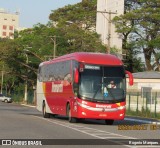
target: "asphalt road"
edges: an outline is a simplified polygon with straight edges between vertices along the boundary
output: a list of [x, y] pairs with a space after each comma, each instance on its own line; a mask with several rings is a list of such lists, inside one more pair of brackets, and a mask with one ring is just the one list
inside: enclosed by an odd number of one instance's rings
[[[160, 125], [156, 125], [157, 130], [152, 128], [156, 126], [152, 124], [146, 124], [134, 121], [115, 121], [113, 125], [104, 125], [104, 121], [98, 120], [85, 120], [79, 123], [69, 123], [66, 117], [52, 117], [47, 119], [42, 117], [42, 113], [36, 110], [36, 108], [24, 106], [12, 103], [6, 103], [0, 102], [0, 133], [1, 145], [3, 139], [19, 139], [23, 141], [25, 146], [25, 140], [29, 139], [34, 140], [40, 139], [43, 144], [52, 145], [51, 147], [61, 147], [58, 145], [68, 145], [64, 147], [71, 147], [72, 144], [75, 147], [106, 147], [109, 145], [109, 147], [116, 147], [108, 144], [114, 144], [117, 147], [132, 147], [135, 143], [141, 139], [160, 139]], [[120, 145], [127, 139], [126, 141], [131, 143], [131, 145]], [[13, 144], [17, 145], [16, 143], [12, 143]], [[43, 140], [48, 139], [50, 140]], [[58, 139], [60, 140], [53, 140]], [[159, 144], [160, 147], [160, 143]]]

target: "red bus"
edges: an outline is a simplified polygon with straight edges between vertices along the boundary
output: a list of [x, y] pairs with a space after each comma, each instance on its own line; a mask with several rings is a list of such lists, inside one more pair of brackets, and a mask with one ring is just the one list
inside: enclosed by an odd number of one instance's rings
[[[60, 115], [67, 116], [70, 122], [77, 122], [78, 119], [101, 119], [105, 120], [105, 123], [110, 125], [113, 124], [114, 120], [123, 120], [125, 115], [126, 105], [126, 73], [129, 77], [129, 81], [130, 85], [133, 85], [133, 77], [130, 72], [125, 70], [124, 66], [121, 60], [115, 56], [110, 54], [94, 53], [78, 52], [59, 57], [52, 60], [43, 62], [39, 66], [37, 84], [37, 109], [43, 112], [43, 118], [49, 118], [50, 114], [55, 115]], [[116, 87], [112, 88], [110, 82], [114, 83]]]

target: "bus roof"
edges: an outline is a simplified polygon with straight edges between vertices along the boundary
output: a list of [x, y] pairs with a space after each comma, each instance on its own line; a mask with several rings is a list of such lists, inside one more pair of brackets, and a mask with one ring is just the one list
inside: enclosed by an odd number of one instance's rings
[[79, 62], [82, 62], [90, 64], [108, 65], [123, 65], [123, 63], [119, 58], [114, 55], [102, 53], [98, 53], [86, 52], [77, 52], [73, 53], [62, 56], [59, 57], [49, 61], [43, 62], [43, 64], [47, 64], [61, 61], [70, 60], [75, 60]]

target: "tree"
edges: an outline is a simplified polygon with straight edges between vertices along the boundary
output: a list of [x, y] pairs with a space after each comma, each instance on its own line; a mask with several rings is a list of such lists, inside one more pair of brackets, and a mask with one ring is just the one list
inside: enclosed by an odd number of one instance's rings
[[[9, 96], [11, 92], [15, 87], [15, 85], [14, 84], [18, 82], [22, 82], [21, 81], [16, 75], [14, 75], [13, 71], [13, 67], [9, 65], [14, 62], [13, 61], [14, 57], [17, 57], [17, 46], [13, 40], [7, 39], [1, 39], [0, 42], [0, 60], [1, 58], [0, 67], [0, 71], [3, 72], [3, 78], [4, 76], [3, 83], [3, 90], [5, 89], [6, 94], [9, 94]], [[15, 64], [15, 66], [18, 66], [18, 64]], [[2, 83], [1, 86], [2, 88]]]
[[[124, 38], [123, 43], [123, 49], [127, 49], [127, 53], [129, 51], [127, 46], [125, 45], [129, 44], [128, 45], [132, 44], [132, 46], [131, 50], [135, 52], [143, 52], [145, 60], [145, 64], [147, 68], [147, 70], [156, 70], [160, 71], [160, 67], [159, 58], [160, 60], [159, 53], [159, 49], [160, 45], [158, 41], [160, 38], [160, 28], [158, 24], [160, 20], [160, 0], [147, 0], [149, 1], [142, 0], [138, 0], [133, 2], [132, 4], [132, 8], [126, 10], [130, 10], [125, 13], [125, 14], [115, 18], [114, 21], [116, 25], [117, 31], [117, 32], [122, 33]], [[155, 60], [152, 64], [152, 57]], [[130, 1], [126, 1], [130, 4], [131, 5]]]
[[[76, 5], [71, 6], [71, 5], [59, 9], [54, 11], [49, 17], [54, 20], [48, 23], [47, 25], [37, 24], [32, 28], [24, 30], [20, 32], [16, 32], [15, 36], [16, 36], [14, 40], [3, 40], [0, 44], [1, 51], [0, 52], [0, 59], [3, 60], [8, 67], [12, 75], [14, 75], [18, 79], [20, 83], [27, 80], [30, 88], [36, 84], [37, 75], [37, 71], [39, 64], [43, 61], [48, 60], [47, 56], [48, 57], [53, 58], [54, 49], [56, 52], [56, 56], [60, 56], [66, 54], [79, 51], [96, 52], [105, 52], [105, 47], [101, 43], [98, 34], [96, 34], [93, 28], [95, 28], [96, 10], [96, 0], [92, 1], [87, 0], [83, 0], [83, 2]], [[53, 21], [58, 21], [58, 25], [54, 26]], [[9, 74], [8, 77], [8, 82], [5, 83], [7, 87], [9, 83]], [[20, 84], [14, 83], [17, 86], [21, 86]], [[93, 29], [92, 31], [89, 29]]]
[[52, 12], [49, 17], [49, 19], [53, 22], [58, 22], [58, 24], [65, 24], [66, 22], [70, 22], [75, 23], [81, 26], [82, 25], [84, 24], [86, 26], [84, 27], [86, 30], [90, 30], [91, 28], [95, 28], [96, 24], [96, 14], [97, 4], [97, 0], [82, 0], [82, 2], [74, 5], [69, 5], [62, 8], [60, 8], [56, 10], [52, 11]]
[[58, 29], [58, 33], [57, 36], [60, 36], [58, 40], [63, 40], [63, 48], [59, 43], [57, 49], [61, 54], [65, 54], [73, 52], [81, 51], [92, 52], [105, 52], [105, 48], [102, 44], [100, 40], [99, 35], [95, 32], [96, 18], [96, 12], [97, 0], [83, 0], [82, 2], [74, 5], [69, 5], [59, 9], [52, 11], [49, 18], [53, 23], [57, 25], [53, 26]]

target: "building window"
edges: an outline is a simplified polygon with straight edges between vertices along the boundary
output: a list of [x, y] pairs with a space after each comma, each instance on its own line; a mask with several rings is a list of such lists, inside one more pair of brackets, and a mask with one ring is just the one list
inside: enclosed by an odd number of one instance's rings
[[3, 25], [3, 29], [6, 30], [7, 28], [7, 26], [5, 25]]
[[12, 37], [13, 35], [13, 33], [11, 32], [9, 32], [9, 36]]
[[4, 20], [7, 20], [7, 18], [4, 18]]
[[3, 32], [2, 35], [5, 36], [7, 35], [6, 32]]
[[15, 19], [12, 19], [12, 21], [15, 21]]
[[9, 26], [9, 30], [13, 30], [13, 26]]

